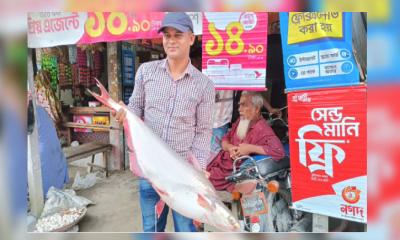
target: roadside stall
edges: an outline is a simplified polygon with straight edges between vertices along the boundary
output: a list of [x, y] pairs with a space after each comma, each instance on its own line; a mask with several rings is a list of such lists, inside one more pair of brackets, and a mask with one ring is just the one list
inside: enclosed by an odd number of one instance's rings
[[[241, 91], [258, 91], [272, 108], [277, 108], [282, 114], [276, 119], [271, 118], [271, 114], [263, 108], [263, 115], [272, 125], [279, 122], [274, 131], [286, 148], [285, 165], [275, 166], [274, 178], [283, 172], [290, 200], [285, 199], [285, 212], [292, 215], [297, 211], [313, 216], [314, 223], [320, 222], [323, 231], [329, 231], [327, 216], [365, 224], [367, 220], [366, 189], [366, 70], [362, 53], [354, 54], [352, 46], [352, 13], [331, 12], [327, 13], [208, 12], [189, 12], [194, 28], [195, 42], [191, 49], [190, 56], [192, 64], [210, 78], [214, 83], [216, 91], [216, 101], [213, 120], [227, 130], [238, 116], [237, 110]], [[33, 101], [49, 115], [66, 163], [90, 157], [87, 167], [89, 173], [94, 169], [102, 169], [107, 177], [109, 171], [129, 169], [129, 154], [123, 129], [116, 121], [108, 108], [102, 105], [85, 90], [97, 92], [96, 79], [105, 86], [112, 99], [127, 104], [135, 86], [135, 73], [142, 63], [165, 58], [161, 34], [156, 33], [166, 12], [136, 13], [112, 12], [78, 12], [46, 13], [28, 13], [28, 41], [34, 73], [33, 85], [28, 87]], [[278, 192], [264, 196], [264, 192], [273, 189], [269, 172], [263, 175], [263, 192], [219, 192], [221, 198], [240, 220], [242, 231], [256, 232], [265, 231], [290, 231], [290, 228], [278, 227], [275, 208], [279, 201]], [[31, 177], [41, 178], [51, 174], [50, 167]], [[34, 158], [35, 165], [46, 163], [49, 159]], [[29, 191], [34, 191], [43, 187], [36, 184]], [[42, 201], [33, 194], [30, 201]], [[314, 224], [312, 231], [322, 231]], [[205, 225], [205, 231], [216, 230]], [[50, 191], [47, 187], [41, 195]]]

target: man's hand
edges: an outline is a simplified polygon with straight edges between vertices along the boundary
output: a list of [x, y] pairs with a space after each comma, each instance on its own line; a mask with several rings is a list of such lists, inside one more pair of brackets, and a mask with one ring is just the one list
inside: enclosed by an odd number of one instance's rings
[[[111, 112], [113, 117], [114, 116], [115, 117], [117, 122], [121, 125], [122, 125], [126, 117], [126, 112], [125, 108], [121, 108], [120, 110], [116, 112], [117, 111], [112, 110]], [[127, 106], [121, 101], [118, 103], [122, 106]]]
[[203, 172], [205, 175], [208, 180], [210, 176], [210, 172], [209, 172], [205, 170], [203, 170]]
[[232, 159], [233, 160], [237, 158], [238, 156], [239, 158], [239, 148], [237, 146], [233, 146], [233, 144], [229, 149], [230, 156]]
[[242, 143], [244, 144], [239, 144], [238, 151], [240, 156], [246, 155], [250, 155], [250, 154], [254, 153], [254, 145], [250, 144], [248, 144]]
[[269, 112], [270, 112], [270, 115], [274, 115], [280, 118], [281, 116], [282, 118], [282, 113], [280, 109], [278, 108], [271, 108]]

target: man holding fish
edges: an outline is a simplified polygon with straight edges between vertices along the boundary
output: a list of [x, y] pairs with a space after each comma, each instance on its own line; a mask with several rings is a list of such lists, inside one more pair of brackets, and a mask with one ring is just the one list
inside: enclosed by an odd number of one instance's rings
[[[193, 44], [195, 39], [192, 22], [188, 14], [177, 12], [170, 12], [164, 18], [161, 27], [158, 31], [163, 33], [163, 45], [167, 56], [166, 59], [145, 63], [140, 66], [136, 74], [135, 87], [127, 108], [137, 116], [143, 119], [144, 123], [173, 150], [196, 167], [201, 169], [206, 174], [205, 170], [209, 160], [212, 123], [212, 111], [215, 98], [215, 92], [213, 82], [192, 65], [189, 56], [190, 48]], [[156, 210], [162, 191], [155, 189], [147, 179], [140, 178], [140, 202], [143, 224], [143, 231], [148, 232], [161, 231], [165, 230], [168, 211], [168, 205], [161, 208], [160, 216], [156, 217]], [[173, 210], [174, 227], [177, 232], [183, 231], [185, 232], [196, 231], [193, 221]], [[116, 114], [116, 120], [122, 124], [127, 116], [126, 108], [121, 108]], [[165, 172], [171, 169], [164, 169]]]

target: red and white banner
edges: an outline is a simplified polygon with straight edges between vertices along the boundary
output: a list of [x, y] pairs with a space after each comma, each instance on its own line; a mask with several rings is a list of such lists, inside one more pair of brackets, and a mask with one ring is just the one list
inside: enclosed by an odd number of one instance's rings
[[[161, 25], [165, 12], [132, 13], [126, 12], [42, 12], [38, 13], [28, 13], [28, 48], [34, 48], [51, 47], [60, 45], [79, 44], [85, 44], [99, 42], [110, 42], [137, 39], [144, 39], [161, 38], [161, 34], [158, 34], [157, 31]], [[202, 33], [202, 14], [198, 12], [188, 12], [187, 14], [191, 17], [193, 24], [195, 34], [198, 35]]]
[[203, 18], [202, 57], [202, 72], [210, 78], [214, 83], [217, 90], [253, 90], [264, 91], [266, 87], [267, 42], [268, 14], [265, 12], [205, 12]]
[[400, 88], [399, 84], [392, 84], [390, 85], [375, 85], [368, 89], [368, 177], [369, 181], [368, 186], [368, 198], [369, 206], [368, 215], [369, 223], [378, 224], [383, 224], [385, 228], [394, 228], [390, 230], [399, 229], [397, 223], [399, 223], [400, 209], [400, 170], [400, 109], [397, 104]]
[[292, 180], [292, 190], [293, 208], [304, 211], [360, 222], [366, 223], [367, 219], [367, 156], [366, 113], [367, 109], [366, 94], [366, 87], [362, 86], [293, 92], [288, 94], [290, 149]]

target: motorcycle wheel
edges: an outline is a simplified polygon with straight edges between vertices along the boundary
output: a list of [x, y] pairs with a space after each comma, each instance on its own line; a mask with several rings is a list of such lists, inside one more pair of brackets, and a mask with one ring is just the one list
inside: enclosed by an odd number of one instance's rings
[[296, 216], [295, 211], [289, 208], [291, 200], [291, 196], [289, 190], [281, 190], [277, 193], [268, 193], [267, 199], [269, 211], [268, 212], [267, 223], [266, 223], [268, 231], [283, 232], [310, 232], [312, 227], [312, 215], [308, 213], [301, 212], [301, 216]]

